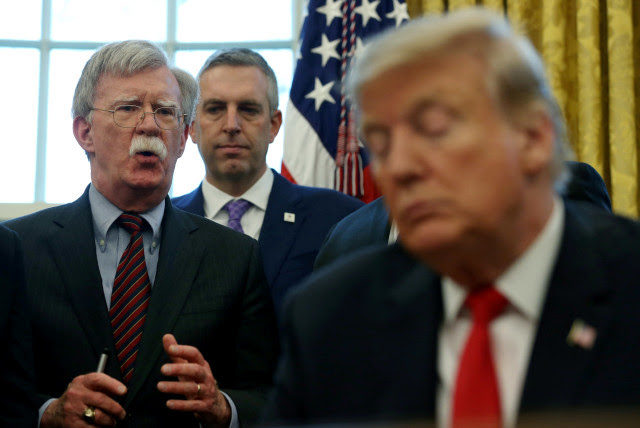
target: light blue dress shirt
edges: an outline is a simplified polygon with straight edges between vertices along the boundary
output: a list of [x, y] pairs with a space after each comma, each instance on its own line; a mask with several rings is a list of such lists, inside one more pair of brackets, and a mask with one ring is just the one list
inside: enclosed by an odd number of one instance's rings
[[[89, 200], [91, 207], [93, 221], [97, 260], [102, 280], [102, 285], [107, 308], [109, 308], [116, 270], [120, 259], [130, 240], [130, 233], [115, 222], [123, 212], [109, 201], [91, 185], [89, 191]], [[164, 212], [165, 204], [164, 199], [159, 205], [144, 213], [139, 214], [149, 223], [150, 227], [143, 230], [143, 237], [146, 265], [152, 287], [154, 282], [158, 264], [161, 232], [161, 224]]]

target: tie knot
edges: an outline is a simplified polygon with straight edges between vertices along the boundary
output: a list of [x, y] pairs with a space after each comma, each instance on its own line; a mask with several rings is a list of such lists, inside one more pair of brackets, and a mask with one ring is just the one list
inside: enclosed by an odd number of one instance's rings
[[508, 300], [498, 291], [492, 286], [471, 292], [467, 297], [465, 302], [471, 311], [473, 316], [474, 321], [482, 323], [489, 323], [504, 310]]
[[230, 201], [222, 207], [228, 211], [230, 220], [239, 220], [249, 208], [251, 206], [251, 202], [243, 199], [234, 200]]
[[120, 225], [126, 229], [130, 233], [139, 232], [143, 227], [145, 220], [140, 216], [136, 214], [132, 213], [124, 213], [119, 216], [117, 221]]

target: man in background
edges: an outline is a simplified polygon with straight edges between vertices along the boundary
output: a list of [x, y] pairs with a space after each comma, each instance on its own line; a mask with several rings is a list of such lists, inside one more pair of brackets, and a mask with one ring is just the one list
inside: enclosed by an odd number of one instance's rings
[[513, 427], [531, 411], [574, 410], [572, 424], [581, 410], [637, 406], [640, 399], [640, 349], [632, 339], [639, 328], [640, 224], [595, 207], [562, 199], [554, 189], [561, 187], [570, 150], [566, 144], [563, 120], [545, 77], [543, 63], [529, 41], [513, 32], [504, 17], [481, 9], [471, 9], [413, 21], [368, 43], [350, 72], [349, 92], [357, 106], [363, 140], [370, 150], [375, 177], [399, 231], [400, 241], [392, 246], [377, 246], [319, 272], [292, 294], [283, 311], [282, 355], [275, 379], [275, 392], [267, 408], [265, 420], [277, 423], [433, 422], [446, 427]]
[[[23, 238], [29, 301], [32, 311], [40, 427], [78, 426], [173, 427], [227, 426], [251, 422], [259, 412], [270, 382], [277, 352], [274, 314], [255, 241], [194, 215], [173, 208], [167, 196], [176, 163], [184, 150], [198, 92], [197, 81], [186, 72], [169, 67], [165, 53], [147, 41], [126, 41], [103, 46], [87, 61], [77, 85], [73, 102], [73, 133], [90, 160], [91, 183], [77, 201], [6, 222]], [[103, 352], [107, 358], [105, 367], [97, 366]]]
[[282, 114], [278, 107], [278, 92], [275, 74], [262, 56], [248, 49], [230, 49], [218, 51], [208, 58], [199, 73], [200, 97], [191, 134], [192, 141], [197, 144], [205, 165], [206, 175], [201, 185], [191, 193], [173, 199], [174, 205], [186, 211], [201, 215], [240, 231], [258, 240], [266, 275], [277, 312], [285, 293], [311, 272], [317, 252], [330, 227], [345, 216], [364, 204], [360, 201], [332, 190], [299, 186], [291, 183], [275, 171], [267, 168], [266, 157], [268, 147], [279, 131], [282, 121]]

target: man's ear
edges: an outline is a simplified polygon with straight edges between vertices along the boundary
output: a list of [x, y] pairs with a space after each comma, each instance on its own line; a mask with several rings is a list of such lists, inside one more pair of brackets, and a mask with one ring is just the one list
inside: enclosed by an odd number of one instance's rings
[[95, 152], [92, 136], [90, 132], [92, 127], [91, 123], [84, 117], [79, 116], [74, 118], [73, 123], [73, 132], [76, 139], [79, 145], [84, 149], [87, 154]]
[[273, 142], [278, 133], [280, 128], [282, 124], [282, 113], [280, 110], [276, 110], [271, 117], [270, 139], [271, 139], [270, 143]]
[[195, 125], [195, 121], [196, 120], [192, 121], [188, 127], [189, 129], [189, 136], [190, 136], [193, 143], [197, 145], [196, 132]]
[[185, 150], [186, 146], [186, 142], [189, 137], [192, 128], [191, 124], [187, 124], [189, 125], [185, 125], [185, 129], [182, 131], [181, 136], [181, 142], [179, 150], [178, 157], [182, 156]]
[[522, 153], [522, 167], [525, 172], [531, 174], [536, 174], [549, 165], [553, 156], [556, 137], [552, 119], [547, 109], [540, 105], [535, 105], [518, 118], [519, 126], [524, 139], [524, 143]]

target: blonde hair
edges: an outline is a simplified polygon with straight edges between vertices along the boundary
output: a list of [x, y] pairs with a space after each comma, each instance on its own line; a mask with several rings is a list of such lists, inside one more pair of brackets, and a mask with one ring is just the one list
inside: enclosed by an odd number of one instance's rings
[[551, 172], [558, 190], [562, 189], [568, 177], [565, 161], [573, 158], [573, 152], [568, 143], [565, 122], [547, 79], [543, 61], [529, 40], [521, 34], [516, 33], [504, 17], [479, 7], [460, 10], [442, 15], [436, 15], [415, 19], [402, 27], [384, 32], [369, 41], [363, 50], [357, 54], [351, 65], [346, 85], [353, 103], [357, 107], [362, 86], [386, 72], [403, 65], [414, 63], [429, 57], [450, 53], [468, 53], [483, 59], [488, 67], [487, 88], [495, 97], [507, 120], [517, 120], [517, 117], [535, 104], [542, 105], [551, 117], [555, 133], [554, 153], [551, 165]]

